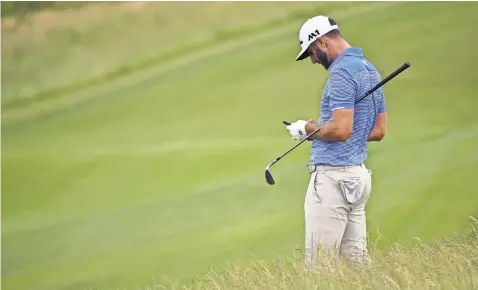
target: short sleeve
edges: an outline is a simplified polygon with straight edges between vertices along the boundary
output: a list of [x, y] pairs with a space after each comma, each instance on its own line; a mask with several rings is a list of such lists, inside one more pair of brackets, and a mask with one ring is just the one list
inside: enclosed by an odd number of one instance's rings
[[357, 91], [357, 84], [352, 75], [344, 69], [340, 68], [333, 71], [330, 76], [329, 103], [330, 109], [333, 111], [339, 109], [349, 109], [354, 108]]
[[381, 113], [385, 113], [386, 111], [386, 105], [385, 96], [382, 94], [381, 102], [378, 113], [380, 114]]

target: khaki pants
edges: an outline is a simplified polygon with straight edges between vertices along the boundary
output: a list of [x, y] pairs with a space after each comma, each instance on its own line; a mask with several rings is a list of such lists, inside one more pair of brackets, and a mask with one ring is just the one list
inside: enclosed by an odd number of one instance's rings
[[306, 261], [309, 266], [315, 267], [317, 263], [317, 246], [320, 244], [331, 251], [334, 256], [343, 255], [355, 261], [364, 262], [370, 262], [367, 247], [365, 205], [369, 198], [371, 190], [371, 172], [363, 165], [358, 166], [309, 166], [311, 176], [304, 203], [305, 217], [305, 239]]

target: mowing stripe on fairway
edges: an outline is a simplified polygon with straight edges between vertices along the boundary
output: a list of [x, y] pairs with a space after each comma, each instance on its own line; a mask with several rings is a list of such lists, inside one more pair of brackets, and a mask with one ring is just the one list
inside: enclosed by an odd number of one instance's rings
[[[419, 179], [423, 178], [428, 173], [440, 167], [442, 161], [439, 156], [445, 156], [450, 149], [451, 145], [468, 140], [472, 140], [478, 137], [478, 124], [473, 124], [451, 133], [444, 132], [442, 136], [431, 140], [423, 141], [419, 140], [407, 146], [383, 152], [389, 156], [400, 156], [412, 149], [417, 152], [427, 152], [428, 155], [423, 155], [417, 156], [417, 162], [412, 165], [414, 170], [402, 171], [395, 171], [394, 175], [383, 176], [380, 180], [380, 186], [383, 188], [390, 188], [397, 184], [403, 184], [412, 183], [420, 185]], [[391, 206], [405, 205], [409, 204], [415, 199], [419, 198], [419, 195], [404, 195], [397, 199], [388, 198], [380, 201], [380, 206], [370, 207], [370, 214], [374, 216], [384, 216]], [[475, 163], [478, 153], [474, 156], [470, 156], [465, 162]], [[429, 186], [425, 182], [422, 186]], [[429, 150], [426, 148], [433, 149], [435, 150]], [[417, 190], [416, 186], [414, 189]], [[425, 162], [420, 162], [422, 160]]]
[[[101, 156], [116, 155], [133, 155], [142, 156], [146, 155], [155, 156], [162, 156], [181, 151], [195, 150], [210, 151], [219, 154], [225, 153], [237, 150], [243, 150], [264, 147], [273, 147], [280, 146], [285, 138], [273, 137], [253, 137], [249, 138], [216, 138], [205, 140], [193, 140], [185, 139], [143, 146], [144, 147], [134, 147], [118, 146], [114, 147], [110, 146], [105, 148], [100, 146], [90, 147], [83, 147], [74, 151], [70, 150], [68, 151], [73, 157], [77, 157], [83, 161]], [[58, 151], [46, 151], [42, 150], [37, 153], [33, 148], [30, 153], [35, 153], [36, 156], [47, 157], [53, 157], [58, 155]], [[11, 152], [8, 157], [21, 160], [31, 158], [21, 152], [17, 153]], [[72, 158], [68, 157], [69, 161]]]
[[[25, 231], [34, 229], [61, 226], [83, 222], [88, 223], [94, 223], [95, 220], [110, 218], [118, 214], [125, 214], [132, 211], [141, 211], [140, 209], [146, 207], [163, 205], [169, 201], [175, 201], [179, 195], [183, 198], [190, 198], [217, 191], [224, 190], [239, 186], [246, 188], [253, 186], [261, 186], [265, 188], [272, 188], [266, 183], [262, 168], [260, 170], [237, 176], [229, 179], [211, 183], [192, 189], [182, 190], [171, 193], [168, 195], [162, 195], [147, 199], [144, 199], [139, 202], [126, 205], [122, 207], [109, 210], [105, 210], [99, 213], [79, 218], [73, 218], [69, 220], [63, 219], [59, 222], [52, 222], [47, 219], [32, 219], [42, 223], [31, 224], [31, 219], [26, 219], [24, 214], [17, 219], [13, 217], [3, 221], [2, 226], [5, 232], [16, 231]], [[286, 176], [294, 172], [301, 172], [307, 174], [305, 164], [294, 164], [283, 166], [278, 166], [272, 169], [273, 174], [277, 176], [277, 183], [280, 183], [281, 176]]]

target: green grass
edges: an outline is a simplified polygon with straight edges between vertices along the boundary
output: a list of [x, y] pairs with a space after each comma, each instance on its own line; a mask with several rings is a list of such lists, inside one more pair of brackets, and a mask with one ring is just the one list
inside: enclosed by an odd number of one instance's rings
[[[291, 249], [303, 248], [303, 199], [307, 183], [308, 144], [297, 150], [273, 168], [278, 183], [272, 187], [266, 184], [263, 175], [264, 165], [295, 143], [286, 136], [281, 120], [317, 117], [320, 94], [327, 74], [320, 66], [293, 62], [298, 50], [296, 33], [302, 21], [296, 19], [279, 28], [266, 26], [252, 35], [243, 35], [233, 42], [220, 42], [205, 52], [196, 51], [184, 56], [185, 64], [160, 65], [145, 73], [137, 72], [116, 81], [69, 95], [59, 96], [21, 107], [32, 114], [25, 114], [18, 108], [2, 110], [2, 285], [4, 289], [99, 289], [133, 288], [137, 286], [150, 286], [164, 274], [175, 282], [188, 284], [198, 275], [205, 274], [210, 268], [224, 269], [232, 259], [247, 270], [251, 256], [260, 259], [290, 255]], [[351, 44], [362, 47], [367, 57], [386, 75], [406, 61], [411, 61], [411, 68], [388, 84], [385, 89], [389, 111], [389, 133], [383, 142], [370, 145], [370, 158], [366, 163], [373, 171], [373, 190], [368, 209], [368, 225], [372, 240], [378, 231], [383, 235], [377, 246], [384, 249], [396, 242], [418, 236], [426, 242], [467, 228], [467, 216], [477, 216], [478, 202], [476, 176], [478, 137], [476, 68], [478, 61], [474, 49], [478, 43], [473, 31], [478, 24], [476, 3], [424, 3], [356, 3], [352, 8], [335, 13], [344, 34]], [[44, 113], [39, 108], [54, 108], [64, 101], [61, 108]], [[80, 72], [72, 64], [70, 77]], [[281, 15], [291, 12], [285, 8]]]

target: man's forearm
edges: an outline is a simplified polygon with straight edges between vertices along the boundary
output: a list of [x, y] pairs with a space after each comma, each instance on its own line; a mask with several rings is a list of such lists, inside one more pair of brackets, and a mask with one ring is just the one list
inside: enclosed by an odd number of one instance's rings
[[333, 122], [331, 122], [321, 125], [315, 124], [311, 124], [309, 123], [306, 127], [306, 129], [307, 135], [311, 134], [315, 130], [320, 127], [320, 129], [313, 137], [321, 140], [330, 141], [345, 141], [342, 139], [344, 139], [343, 135], [340, 131], [338, 125]]

